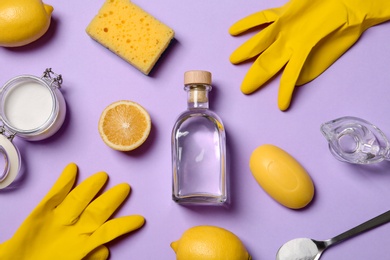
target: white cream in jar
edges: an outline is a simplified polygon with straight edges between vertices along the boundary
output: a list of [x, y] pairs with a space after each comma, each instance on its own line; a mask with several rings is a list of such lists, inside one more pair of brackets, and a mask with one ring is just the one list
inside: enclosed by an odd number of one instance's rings
[[4, 101], [4, 110], [5, 116], [9, 121], [9, 123], [18, 129], [29, 130], [35, 129], [41, 127], [49, 118], [53, 109], [53, 98], [50, 90], [46, 87], [38, 83], [30, 81], [32, 82], [21, 83], [9, 91]]
[[61, 75], [54, 74], [49, 68], [41, 78], [29, 75], [24, 75], [16, 77], [7, 82], [0, 91], [0, 114], [2, 122], [9, 131], [29, 141], [35, 141], [45, 139], [57, 132], [63, 123], [66, 111], [66, 105], [62, 94], [59, 90], [62, 80]]

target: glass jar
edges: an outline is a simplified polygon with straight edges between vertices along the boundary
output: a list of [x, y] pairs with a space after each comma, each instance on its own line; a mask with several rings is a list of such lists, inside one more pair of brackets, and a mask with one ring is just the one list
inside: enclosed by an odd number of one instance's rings
[[20, 154], [17, 148], [12, 142], [14, 137], [17, 136], [29, 141], [37, 141], [45, 139], [51, 136], [58, 131], [64, 122], [66, 111], [66, 105], [65, 100], [60, 90], [63, 80], [61, 75], [55, 73], [50, 69], [46, 69], [41, 77], [29, 75], [23, 75], [15, 77], [6, 82], [0, 90], [0, 189], [6, 188], [15, 180], [21, 169], [21, 159]]

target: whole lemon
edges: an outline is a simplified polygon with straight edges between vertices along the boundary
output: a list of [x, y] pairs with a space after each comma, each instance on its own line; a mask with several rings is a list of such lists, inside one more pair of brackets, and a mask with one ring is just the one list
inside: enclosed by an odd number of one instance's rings
[[220, 259], [229, 260], [250, 260], [251, 258], [245, 247], [239, 238], [231, 232], [222, 228], [214, 226], [195, 226], [185, 231], [179, 240], [171, 243], [171, 247], [175, 251], [177, 260], [222, 260]]
[[16, 47], [26, 45], [36, 40], [45, 34], [50, 25], [51, 18], [51, 14], [53, 10], [52, 6], [44, 4], [41, 0], [0, 0], [0, 46], [9, 47]]

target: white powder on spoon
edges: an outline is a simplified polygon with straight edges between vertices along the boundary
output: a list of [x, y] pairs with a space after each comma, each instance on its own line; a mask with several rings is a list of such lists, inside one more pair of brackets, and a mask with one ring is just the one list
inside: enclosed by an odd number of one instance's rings
[[317, 255], [318, 251], [318, 249], [316, 245], [311, 239], [305, 238], [298, 238], [289, 241], [282, 246], [279, 250], [277, 254], [277, 260], [313, 260], [316, 255]]

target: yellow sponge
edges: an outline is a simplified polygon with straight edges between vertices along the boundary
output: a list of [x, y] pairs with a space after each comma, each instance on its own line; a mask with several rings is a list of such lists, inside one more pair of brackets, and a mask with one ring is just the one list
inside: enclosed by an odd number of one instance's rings
[[86, 29], [87, 34], [95, 40], [131, 64], [145, 74], [148, 75], [155, 64], [161, 55], [165, 50], [174, 36], [174, 31], [169, 27], [158, 20], [133, 3], [128, 0], [106, 0], [96, 16], [95, 16]]

